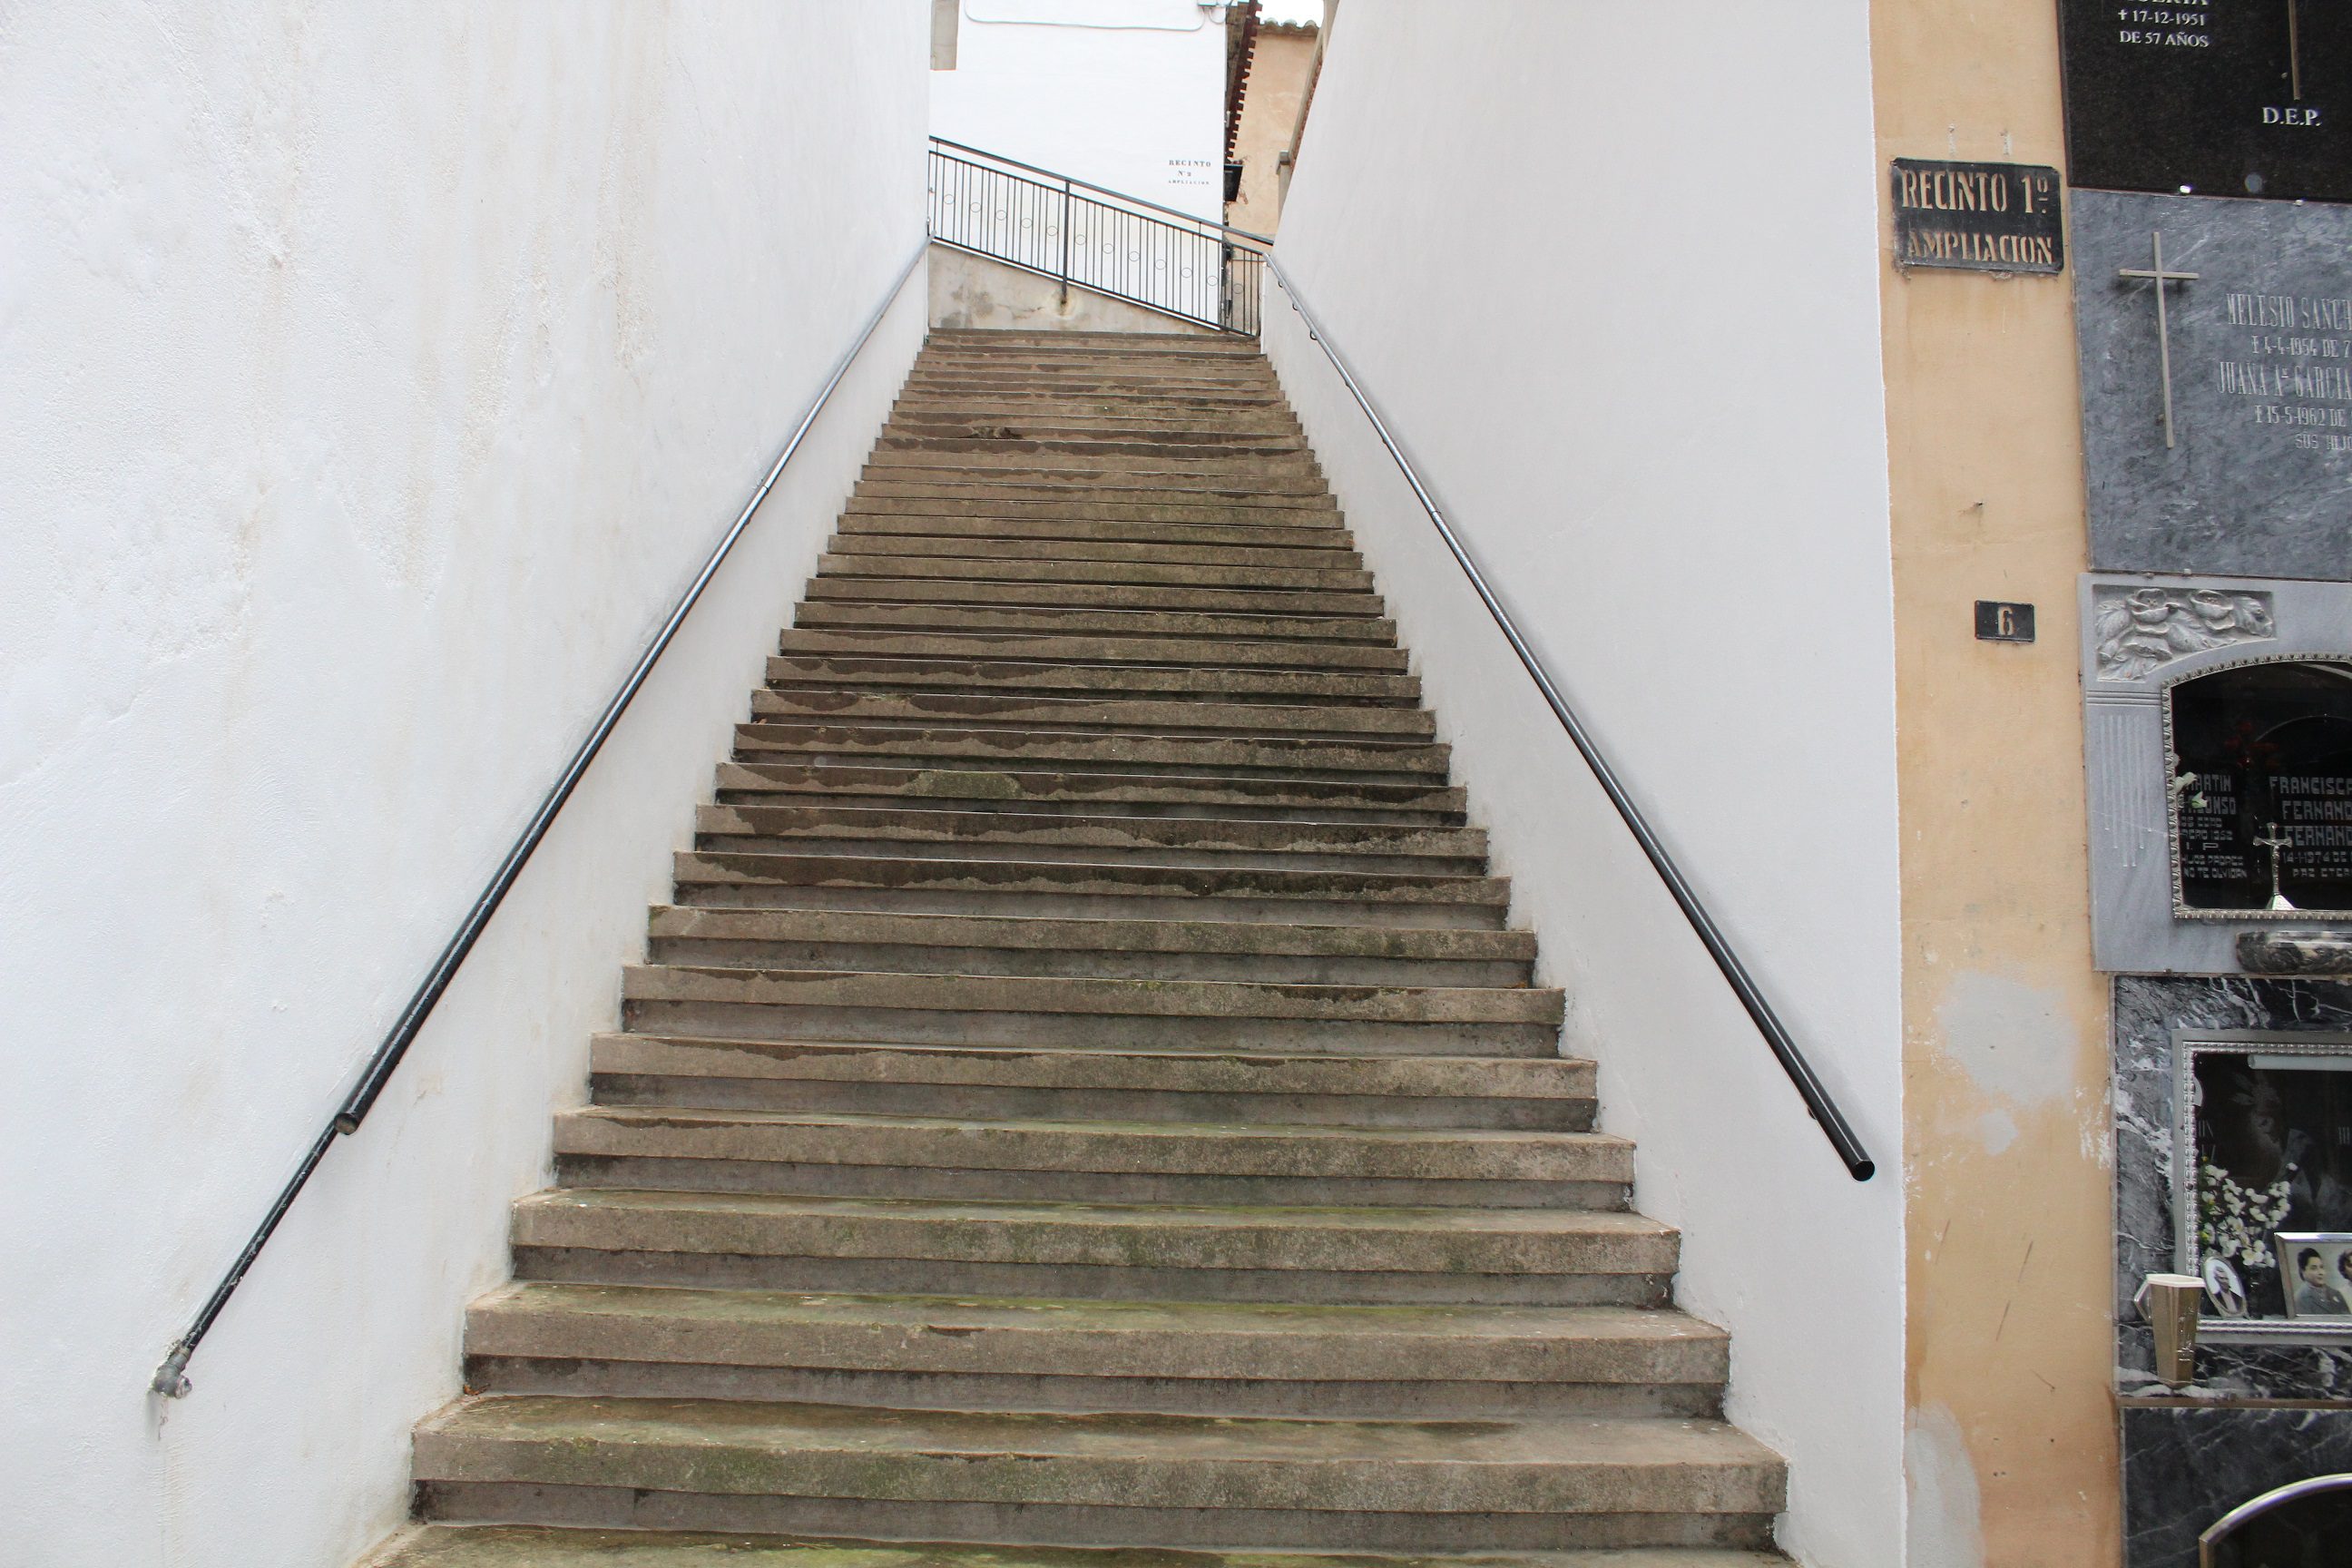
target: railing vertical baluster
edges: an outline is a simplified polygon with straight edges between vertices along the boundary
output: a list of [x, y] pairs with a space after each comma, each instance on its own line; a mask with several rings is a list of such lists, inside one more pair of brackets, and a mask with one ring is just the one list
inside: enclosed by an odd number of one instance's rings
[[1267, 238], [1062, 174], [932, 138], [931, 234], [939, 241], [1055, 279], [1065, 305], [1074, 284], [1218, 331], [1255, 332], [1256, 300], [1235, 297], [1254, 282]]

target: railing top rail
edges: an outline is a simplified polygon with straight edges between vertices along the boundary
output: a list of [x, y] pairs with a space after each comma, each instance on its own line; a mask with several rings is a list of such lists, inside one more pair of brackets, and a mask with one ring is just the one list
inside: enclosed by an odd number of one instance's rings
[[1042, 183], [1076, 187], [1181, 219], [1185, 223], [1216, 230], [1229, 237], [1241, 239], [1261, 246], [1272, 246], [1274, 237], [1232, 226], [1215, 219], [1203, 217], [1150, 200], [934, 135], [929, 140], [934, 149], [942, 147], [974, 155], [984, 163], [973, 163], [968, 159], [952, 159], [980, 168], [998, 165], [1047, 177]]
[[1874, 1162], [1738, 957], [1534, 652], [1377, 409], [1278, 263], [1270, 254], [1265, 264], [1365, 416], [1485, 606], [1726, 979], [1854, 1181], [1869, 1181], [1875, 1173]]

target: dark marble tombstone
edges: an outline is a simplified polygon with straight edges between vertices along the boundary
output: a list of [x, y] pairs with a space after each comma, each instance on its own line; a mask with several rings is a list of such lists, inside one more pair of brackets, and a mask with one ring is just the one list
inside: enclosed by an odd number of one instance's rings
[[2352, 581], [2352, 208], [2077, 191], [2073, 216], [2091, 542], [2096, 570]]
[[2271, 659], [2221, 668], [2179, 683], [2169, 691], [2168, 748], [2179, 771], [2174, 817], [2177, 913], [2184, 915], [2255, 910], [2352, 913], [2352, 667], [2335, 662]]
[[2173, 0], [2153, 5], [2120, 0], [2060, 0], [2072, 184], [2079, 187], [2226, 196], [2352, 201], [2352, 9], [2334, 0]]

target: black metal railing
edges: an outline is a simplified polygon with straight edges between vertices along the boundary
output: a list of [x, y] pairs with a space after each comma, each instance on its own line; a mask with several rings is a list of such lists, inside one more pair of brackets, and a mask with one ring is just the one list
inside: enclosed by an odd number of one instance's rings
[[1875, 1173], [1874, 1162], [1761, 991], [1527, 641], [1372, 403], [1283, 270], [1269, 258], [1268, 269], [1372, 426], [1477, 595], [1772, 1051], [1809, 1110], [1856, 1182], [1868, 1181]]
[[1109, 296], [1181, 321], [1242, 335], [1256, 335], [1267, 238], [1069, 176], [933, 137], [929, 160], [929, 223], [932, 239], [1078, 288]]
[[746, 529], [834, 393], [927, 252], [927, 245], [917, 247], [783, 444], [782, 450], [557, 779], [366, 1065], [340, 1106], [309, 1148], [260, 1224], [182, 1337], [173, 1342], [150, 1384], [153, 1393], [176, 1399], [189, 1391], [185, 1366], [336, 1139], [356, 1133], [522, 870]]

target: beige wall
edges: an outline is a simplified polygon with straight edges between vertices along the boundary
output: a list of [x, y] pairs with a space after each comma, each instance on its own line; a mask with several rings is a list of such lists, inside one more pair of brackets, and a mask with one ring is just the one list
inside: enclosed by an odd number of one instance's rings
[[1319, 28], [1267, 26], [1258, 30], [1245, 86], [1242, 113], [1232, 155], [1244, 163], [1239, 199], [1227, 206], [1226, 223], [1250, 232], [1276, 234], [1281, 204], [1279, 154], [1289, 148], [1316, 55]]
[[[1914, 1568], [2097, 1568], [2119, 1560], [2119, 1508], [2112, 1372], [2110, 1142], [2105, 1100], [2105, 987], [2090, 965], [2074, 589], [2085, 552], [2070, 279], [1899, 271], [1892, 263], [1890, 204], [1881, 189], [1888, 241], [1883, 289], [1896, 619], [1905, 967], [1909, 1559]], [[1872, 32], [1881, 162], [1902, 156], [2063, 164], [2056, 33], [2049, 0], [1875, 0]], [[1970, 607], [1979, 597], [2036, 603], [2040, 641], [2027, 647], [1974, 641]]]

